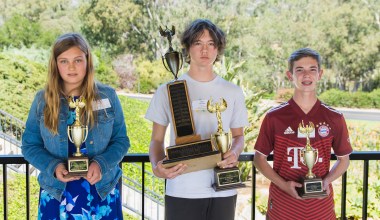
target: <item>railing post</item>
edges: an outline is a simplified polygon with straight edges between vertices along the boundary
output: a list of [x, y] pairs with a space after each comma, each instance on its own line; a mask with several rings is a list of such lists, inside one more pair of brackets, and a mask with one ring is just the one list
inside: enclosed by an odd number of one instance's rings
[[369, 160], [367, 159], [365, 159], [364, 162], [363, 180], [363, 196], [362, 213], [362, 219], [365, 220], [367, 219], [367, 210], [368, 192], [368, 176]]
[[4, 211], [4, 219], [8, 219], [7, 206], [7, 164], [3, 164], [3, 191], [4, 199], [3, 197], [4, 208], [3, 213]]
[[256, 169], [254, 165], [252, 163], [252, 198], [251, 215], [251, 219], [255, 219], [255, 206], [256, 200], [255, 202], [256, 196]]
[[26, 210], [27, 220], [31, 219], [30, 218], [30, 178], [29, 167], [29, 163], [26, 163]]
[[145, 162], [142, 162], [142, 220], [144, 220], [145, 216], [145, 207], [144, 205], [145, 201], [145, 197], [144, 199], [145, 195]]
[[342, 185], [341, 202], [341, 219], [343, 220], [347, 219], [346, 216], [346, 197], [347, 181], [347, 172], [345, 172], [342, 176]]

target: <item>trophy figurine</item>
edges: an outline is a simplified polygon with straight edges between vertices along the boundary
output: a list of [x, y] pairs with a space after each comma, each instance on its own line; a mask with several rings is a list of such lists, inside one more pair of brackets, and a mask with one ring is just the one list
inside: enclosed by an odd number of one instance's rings
[[[221, 102], [217, 103], [212, 103], [212, 99], [208, 100], [207, 105], [207, 110], [211, 113], [216, 113], [218, 123], [218, 127], [217, 132], [211, 135], [211, 140], [213, 147], [220, 151], [223, 156], [227, 151], [231, 149], [232, 141], [232, 136], [230, 132], [227, 133], [223, 131], [222, 121], [221, 117], [221, 113], [227, 109], [227, 102], [221, 97]], [[214, 168], [215, 176], [215, 182], [213, 185], [214, 190], [217, 191], [226, 190], [230, 189], [243, 187], [246, 185], [242, 183], [240, 176], [240, 171], [238, 167], [226, 168], [222, 168], [216, 167]]]
[[69, 140], [74, 144], [76, 148], [76, 152], [72, 156], [68, 158], [68, 167], [69, 175], [74, 176], [85, 176], [88, 170], [89, 160], [87, 156], [80, 152], [80, 148], [82, 144], [87, 138], [88, 133], [88, 129], [87, 125], [82, 125], [80, 120], [81, 110], [86, 106], [85, 100], [81, 97], [74, 101], [74, 97], [69, 97], [69, 108], [75, 108], [75, 114], [76, 118], [73, 124], [67, 127], [67, 132]]
[[302, 149], [300, 153], [301, 161], [304, 165], [306, 165], [308, 169], [308, 173], [306, 175], [302, 180], [302, 187], [299, 191], [299, 195], [303, 198], [310, 198], [323, 197], [327, 196], [326, 191], [323, 191], [323, 184], [321, 178], [316, 176], [312, 171], [312, 169], [318, 160], [318, 150], [313, 148], [310, 144], [310, 135], [315, 129], [313, 122], [309, 122], [309, 124], [305, 126], [303, 120], [299, 125], [298, 131], [306, 136], [306, 146]]

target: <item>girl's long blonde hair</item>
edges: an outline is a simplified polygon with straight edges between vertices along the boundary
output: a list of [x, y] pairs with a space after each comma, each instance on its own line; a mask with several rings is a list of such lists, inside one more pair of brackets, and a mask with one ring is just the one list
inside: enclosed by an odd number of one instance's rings
[[85, 53], [87, 61], [86, 74], [81, 86], [80, 87], [81, 95], [86, 101], [85, 112], [86, 118], [84, 121], [92, 126], [94, 125], [94, 116], [92, 106], [92, 101], [96, 100], [97, 96], [97, 90], [94, 77], [95, 72], [94, 71], [92, 56], [90, 48], [86, 40], [79, 33], [66, 33], [68, 34], [61, 35], [55, 42], [52, 48], [49, 62], [48, 73], [48, 77], [44, 96], [46, 104], [44, 110], [44, 125], [54, 134], [58, 134], [58, 130], [60, 107], [60, 98], [64, 96], [66, 101], [69, 94], [64, 94], [63, 85], [63, 80], [60, 75], [57, 64], [57, 57], [64, 52], [73, 47], [76, 47]]

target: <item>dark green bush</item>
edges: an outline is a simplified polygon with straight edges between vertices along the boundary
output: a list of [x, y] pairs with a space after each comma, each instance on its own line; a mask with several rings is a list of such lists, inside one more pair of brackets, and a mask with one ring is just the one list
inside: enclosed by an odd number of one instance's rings
[[377, 90], [373, 90], [369, 95], [369, 96], [372, 101], [374, 109], [375, 108], [380, 108], [380, 89], [375, 89]]
[[1, 81], [0, 92], [0, 105], [2, 109], [10, 113], [21, 120], [25, 121], [32, 101], [37, 90], [42, 89], [45, 84], [47, 72], [46, 66], [32, 61], [22, 56], [3, 52], [5, 53], [0, 53], [0, 77]]
[[356, 92], [351, 94], [350, 98], [353, 100], [352, 103], [354, 105], [350, 106], [346, 106], [348, 107], [365, 108], [372, 108], [373, 106], [373, 101], [371, 100], [370, 93], [364, 92]]
[[[139, 90], [140, 93], [150, 93], [156, 89], [159, 85], [165, 83], [174, 79], [174, 76], [168, 71], [167, 71], [163, 65], [161, 60], [158, 60], [151, 62], [147, 60], [137, 60], [136, 62], [136, 66], [137, 66], [136, 70], [138, 77], [138, 81], [139, 83], [135, 86], [140, 88], [136, 88], [133, 90]], [[181, 76], [182, 73], [177, 74]]]
[[319, 96], [320, 100], [331, 106], [338, 107], [343, 107], [366, 108], [379, 108], [380, 106], [380, 89], [375, 90], [370, 93], [364, 92], [356, 92], [352, 93], [352, 92], [343, 91], [336, 89], [332, 89], [327, 91], [326, 91]]
[[55, 39], [59, 35], [59, 31], [55, 29], [44, 30], [44, 29], [39, 22], [32, 21], [24, 16], [17, 14], [15, 14], [3, 24], [0, 28], [0, 45], [8, 47], [17, 47], [19, 48], [23, 46], [30, 47], [33, 45], [40, 47], [46, 48], [50, 46]]

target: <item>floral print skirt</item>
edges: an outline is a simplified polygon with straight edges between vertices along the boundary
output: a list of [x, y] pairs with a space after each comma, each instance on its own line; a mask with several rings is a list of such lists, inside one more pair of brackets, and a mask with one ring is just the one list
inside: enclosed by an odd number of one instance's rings
[[118, 183], [110, 194], [102, 201], [97, 192], [94, 185], [90, 185], [87, 180], [81, 179], [74, 181], [68, 183], [62, 197], [61, 201], [56, 200], [55, 198], [48, 194], [48, 192], [41, 188], [40, 191], [40, 197], [38, 215], [38, 219], [49, 220], [61, 220], [65, 219], [74, 220], [96, 220], [100, 219], [111, 220], [118, 220], [123, 219], [119, 187]]

